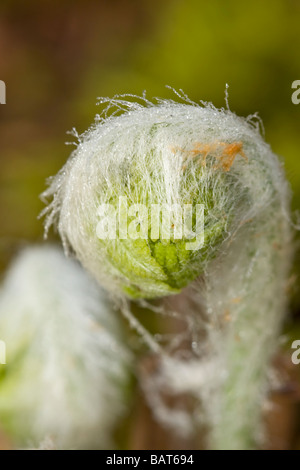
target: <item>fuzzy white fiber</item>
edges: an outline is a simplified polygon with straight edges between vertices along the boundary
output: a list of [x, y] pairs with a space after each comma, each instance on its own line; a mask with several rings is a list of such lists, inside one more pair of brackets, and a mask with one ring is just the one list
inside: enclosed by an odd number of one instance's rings
[[57, 449], [87, 448], [101, 448], [112, 445], [112, 431], [126, 410], [126, 389], [128, 382], [131, 356], [123, 342], [118, 318], [106, 295], [82, 269], [75, 261], [66, 259], [62, 250], [53, 246], [29, 247], [22, 251], [9, 269], [0, 292], [0, 337], [6, 344], [7, 353], [6, 364], [0, 371], [0, 423], [12, 436], [16, 445], [33, 447], [48, 438]]
[[[108, 100], [107, 114], [97, 120], [94, 126], [80, 137], [77, 147], [66, 165], [52, 181], [43, 197], [53, 199], [47, 209], [46, 230], [56, 222], [66, 250], [71, 248], [82, 263], [100, 283], [119, 295], [124, 286], [139, 289], [140, 297], [161, 297], [173, 293], [172, 313], [184, 314], [188, 324], [189, 358], [182, 360], [182, 350], [174, 354], [163, 353], [162, 367], [158, 376], [146, 379], [145, 389], [157, 417], [186, 432], [204, 420], [210, 429], [209, 439], [211, 448], [253, 448], [261, 437], [261, 408], [267, 392], [267, 372], [278, 343], [278, 338], [286, 310], [286, 284], [292, 251], [289, 209], [290, 193], [281, 164], [261, 136], [257, 117], [239, 118], [228, 109], [217, 109], [210, 104], [194, 104], [183, 95], [183, 102], [159, 100], [154, 104], [146, 100], [137, 104], [120, 98]], [[190, 267], [177, 252], [176, 277], [177, 285], [168, 281], [174, 278], [167, 253], [164, 259], [165, 265], [152, 257], [150, 240], [141, 248], [133, 244], [128, 247], [116, 240], [113, 246], [99, 242], [96, 233], [99, 204], [110, 203], [125, 193], [132, 202], [170, 204], [199, 201], [205, 205], [205, 246], [193, 257], [192, 280], [181, 288], [180, 282], [190, 276]], [[168, 410], [156, 394], [167, 391], [173, 394], [188, 393], [201, 402], [201, 411], [190, 414]]]

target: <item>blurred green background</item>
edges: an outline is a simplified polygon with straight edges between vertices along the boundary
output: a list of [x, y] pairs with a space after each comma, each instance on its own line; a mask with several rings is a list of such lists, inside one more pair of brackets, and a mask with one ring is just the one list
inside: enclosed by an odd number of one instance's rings
[[[300, 78], [300, 0], [272, 0], [244, 2], [233, 0], [83, 0], [74, 1], [62, 0], [27, 1], [1, 0], [0, 13], [0, 79], [7, 83], [7, 105], [0, 105], [0, 132], [1, 158], [0, 181], [0, 266], [3, 270], [17, 249], [30, 241], [41, 241], [43, 237], [42, 221], [36, 219], [43, 206], [38, 196], [44, 190], [46, 177], [56, 174], [66, 160], [72, 148], [63, 144], [73, 139], [65, 133], [74, 127], [81, 133], [89, 126], [100, 109], [96, 105], [97, 97], [126, 93], [142, 94], [146, 89], [148, 98], [156, 97], [173, 98], [174, 94], [164, 85], [184, 90], [192, 100], [212, 101], [218, 107], [224, 106], [225, 84], [229, 83], [229, 103], [231, 110], [243, 116], [258, 112], [264, 123], [265, 137], [275, 152], [282, 157], [293, 192], [293, 210], [300, 208], [300, 107], [291, 103], [292, 82]], [[298, 253], [295, 257], [294, 275], [291, 281], [291, 314], [286, 328], [291, 337], [300, 338], [300, 295], [299, 291], [300, 257]]]

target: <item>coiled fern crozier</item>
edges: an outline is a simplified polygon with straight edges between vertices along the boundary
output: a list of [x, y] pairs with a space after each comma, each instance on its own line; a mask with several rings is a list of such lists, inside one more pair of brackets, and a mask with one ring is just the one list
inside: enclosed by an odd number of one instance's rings
[[[56, 223], [66, 251], [73, 252], [83, 265], [120, 303], [129, 320], [160, 359], [160, 367], [153, 376], [144, 379], [144, 390], [156, 416], [182, 434], [193, 433], [203, 422], [208, 430], [207, 446], [213, 449], [250, 449], [260, 445], [264, 436], [262, 421], [262, 408], [268, 389], [268, 374], [286, 311], [286, 286], [291, 256], [290, 192], [281, 164], [260, 135], [259, 123], [255, 115], [246, 119], [238, 117], [228, 109], [217, 109], [211, 104], [195, 104], [183, 95], [183, 101], [159, 100], [153, 103], [143, 98], [136, 101], [123, 97], [100, 101], [108, 104], [105, 112], [88, 131], [78, 137], [77, 147], [64, 167], [52, 181], [43, 196], [52, 200], [46, 210], [46, 232], [52, 223]], [[162, 346], [159, 336], [153, 336], [139, 322], [130, 309], [132, 303], [183, 317], [187, 328], [181, 345], [179, 331], [176, 348]], [[173, 407], [169, 409], [162, 396], [166, 391], [173, 395], [184, 393], [195, 398], [193, 410]], [[172, 207], [170, 218], [161, 216], [159, 220], [160, 233], [152, 232], [153, 217], [146, 218], [140, 208]], [[114, 209], [118, 217], [106, 218], [106, 223], [116, 224], [113, 236], [99, 237], [99, 226], [102, 222], [105, 207], [111, 213]], [[183, 215], [183, 206], [190, 206], [194, 209], [189, 232], [176, 232]], [[195, 213], [197, 207], [202, 208], [203, 224], [198, 227]], [[195, 249], [186, 248], [192, 239], [194, 234]], [[124, 222], [130, 230], [124, 237]], [[123, 221], [125, 208], [130, 215]], [[134, 213], [129, 210], [132, 205], [136, 208]], [[202, 241], [197, 246], [197, 236]]]

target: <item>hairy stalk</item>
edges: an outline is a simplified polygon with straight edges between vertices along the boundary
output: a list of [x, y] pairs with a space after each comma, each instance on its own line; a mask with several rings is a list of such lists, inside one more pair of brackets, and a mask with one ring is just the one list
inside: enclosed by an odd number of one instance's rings
[[[267, 391], [267, 378], [272, 356], [275, 352], [286, 307], [285, 285], [290, 264], [291, 236], [289, 216], [289, 189], [279, 161], [261, 137], [256, 115], [243, 120], [227, 109], [218, 110], [209, 104], [197, 105], [183, 96], [184, 103], [160, 100], [155, 104], [145, 100], [140, 105], [120, 98], [101, 101], [109, 103], [104, 116], [99, 118], [93, 127], [82, 136], [72, 156], [44, 194], [44, 198], [54, 198], [47, 209], [46, 232], [52, 223], [56, 222], [66, 250], [71, 249], [98, 281], [118, 297], [136, 299], [142, 307], [147, 299], [165, 298], [158, 309], [170, 315], [184, 317], [186, 332], [177, 333], [164, 350], [154, 344], [152, 337], [128, 317], [154, 352], [161, 355], [161, 367], [153, 374], [143, 379], [144, 390], [156, 416], [166, 424], [173, 424], [182, 435], [193, 432], [203, 421], [209, 429], [210, 447], [217, 449], [247, 449], [259, 444], [262, 434], [262, 407]], [[126, 211], [118, 201], [119, 196], [125, 196], [130, 204], [180, 207], [190, 204], [194, 208], [203, 207], [204, 225], [199, 232], [196, 217], [192, 219], [192, 230], [179, 238], [177, 230], [182, 213], [173, 211], [170, 218], [160, 217], [160, 234], [152, 235], [153, 219], [149, 216], [147, 232], [134, 232], [134, 237], [124, 238], [124, 223], [120, 223], [114, 237], [100, 237], [97, 228], [102, 213], [98, 206]], [[173, 395], [185, 393], [198, 402], [193, 410], [169, 409], [162, 399], [166, 392]], [[131, 214], [125, 228], [145, 224], [144, 216]], [[182, 337], [190, 343], [185, 354], [179, 346]], [[169, 239], [162, 234], [167, 228], [171, 234]], [[113, 106], [117, 112], [107, 117]], [[194, 249], [188, 248], [192, 240]]]
[[221, 262], [214, 263], [206, 272], [206, 295], [208, 312], [214, 312], [214, 319], [209, 330], [209, 340], [213, 347], [218, 349], [220, 369], [222, 381], [211, 404], [213, 447], [225, 449], [236, 449], [251, 448], [261, 440], [261, 413], [267, 390], [267, 377], [272, 357], [278, 346], [278, 338], [286, 309], [285, 300], [285, 283], [288, 272], [290, 249], [290, 237], [287, 229], [286, 214], [275, 197], [271, 204], [255, 222], [251, 221], [240, 230], [229, 247]]

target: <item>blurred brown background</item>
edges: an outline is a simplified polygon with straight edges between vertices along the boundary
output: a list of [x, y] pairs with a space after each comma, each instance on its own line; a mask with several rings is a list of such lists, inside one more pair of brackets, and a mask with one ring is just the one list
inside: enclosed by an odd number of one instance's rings
[[[224, 106], [225, 83], [229, 83], [229, 103], [232, 110], [243, 116], [258, 112], [264, 123], [266, 139], [276, 153], [282, 156], [293, 191], [293, 210], [300, 207], [300, 107], [291, 103], [291, 83], [300, 77], [300, 0], [254, 0], [250, 2], [213, 0], [209, 2], [202, 0], [62, 0], [26, 1], [2, 0], [0, 8], [0, 79], [6, 82], [8, 104], [0, 106], [0, 215], [1, 219], [0, 246], [0, 267], [3, 271], [17, 249], [30, 241], [41, 241], [43, 236], [42, 222], [36, 218], [43, 206], [38, 197], [45, 187], [45, 179], [59, 170], [67, 158], [72, 148], [63, 144], [73, 139], [65, 133], [75, 127], [80, 134], [89, 126], [100, 109], [96, 105], [97, 97], [125, 93], [142, 94], [145, 89], [148, 97], [175, 97], [164, 85], [184, 90], [192, 100], [212, 101], [216, 106]], [[274, 448], [300, 448], [300, 421], [299, 388], [300, 366], [293, 366], [290, 360], [292, 339], [300, 339], [300, 294], [299, 289], [300, 257], [298, 253], [291, 279], [291, 312], [286, 324], [286, 342], [278, 361], [287, 375], [287, 388], [276, 392], [276, 402], [282, 405], [272, 417], [270, 428], [275, 429]]]

